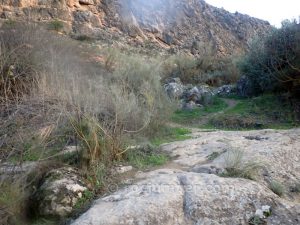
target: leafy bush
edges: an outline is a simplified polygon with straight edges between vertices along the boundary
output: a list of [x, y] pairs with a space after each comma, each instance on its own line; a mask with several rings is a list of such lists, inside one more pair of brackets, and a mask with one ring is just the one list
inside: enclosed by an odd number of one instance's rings
[[254, 94], [260, 94], [266, 92], [290, 92], [295, 97], [300, 96], [300, 25], [298, 21], [289, 22], [287, 21], [282, 24], [282, 28], [273, 30], [266, 38], [254, 41], [251, 46], [250, 51], [239, 64], [242, 74], [246, 75], [250, 79], [252, 88]]

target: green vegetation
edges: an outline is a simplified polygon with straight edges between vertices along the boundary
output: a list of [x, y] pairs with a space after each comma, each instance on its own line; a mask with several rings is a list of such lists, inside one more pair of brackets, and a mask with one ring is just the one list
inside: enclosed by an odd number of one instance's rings
[[23, 184], [15, 182], [4, 182], [4, 184], [1, 180], [0, 185], [0, 205], [1, 213], [0, 224], [10, 224], [21, 225], [23, 217], [25, 217], [25, 212], [24, 214], [25, 208], [26, 196], [27, 194], [23, 188]]
[[177, 110], [172, 116], [172, 121], [179, 123], [188, 124], [190, 124], [198, 120], [202, 117], [207, 115], [210, 114], [219, 112], [227, 108], [227, 104], [226, 103], [223, 99], [216, 97], [215, 97], [212, 104], [204, 107], [203, 109], [198, 108], [191, 110]]
[[83, 192], [83, 194], [82, 198], [81, 198], [76, 202], [75, 209], [79, 209], [82, 208], [95, 197], [95, 193], [89, 190], [87, 190]]
[[282, 129], [291, 128], [297, 126], [298, 124], [296, 121], [296, 116], [291, 105], [283, 98], [273, 95], [264, 95], [257, 97], [253, 98], [236, 100], [238, 102], [236, 106], [232, 108], [227, 110], [222, 114], [215, 116], [211, 117], [209, 122], [204, 126], [207, 128], [214, 128], [234, 130], [253, 129], [262, 129], [266, 128], [277, 129]]
[[48, 26], [49, 29], [51, 30], [58, 31], [56, 32], [62, 31], [64, 27], [64, 23], [61, 21], [56, 19], [52, 21], [51, 21]]
[[270, 189], [276, 194], [279, 196], [282, 196], [284, 193], [284, 186], [280, 183], [276, 181], [271, 181], [269, 185]]
[[266, 221], [265, 221], [258, 216], [253, 216], [249, 221], [249, 225], [266, 225]]
[[139, 169], [144, 169], [155, 166], [159, 166], [165, 164], [168, 160], [168, 156], [160, 152], [149, 146], [145, 148], [139, 148], [131, 150], [129, 150], [126, 154], [126, 158], [129, 163], [130, 164], [135, 167]]
[[166, 127], [160, 133], [160, 135], [155, 137], [150, 140], [153, 145], [158, 146], [162, 144], [171, 142], [176, 141], [180, 141], [192, 138], [188, 135], [192, 133], [191, 132], [189, 129], [183, 128], [170, 128]]
[[[160, 79], [163, 72], [160, 58], [146, 58], [134, 53], [122, 52], [115, 49], [91, 49], [89, 42], [78, 42], [55, 32], [51, 32], [35, 24], [18, 24], [2, 27], [0, 34], [0, 108], [1, 162], [12, 162], [35, 161], [51, 159], [58, 164], [63, 160], [72, 166], [77, 167], [93, 187], [93, 192], [97, 193], [105, 188], [106, 182], [104, 178], [108, 175], [110, 170], [116, 163], [121, 162], [131, 163], [140, 168], [161, 165], [167, 161], [167, 157], [154, 149], [149, 152], [126, 153], [126, 147], [131, 142], [138, 142], [138, 139], [149, 140], [158, 145], [167, 141], [184, 139], [189, 132], [183, 129], [165, 129], [166, 138], [156, 132], [164, 127], [173, 110], [173, 103], [165, 94]], [[74, 144], [80, 146], [82, 150], [73, 160], [51, 158], [66, 146]], [[62, 21], [52, 21], [49, 28], [58, 31], [63, 30]], [[92, 56], [102, 59], [98, 62], [92, 62], [86, 59]], [[12, 213], [14, 217], [23, 216], [22, 211]], [[28, 183], [22, 182], [20, 189], [27, 187]], [[12, 217], [8, 210], [2, 217]], [[27, 180], [30, 184], [38, 182], [37, 180]], [[45, 168], [44, 174], [52, 168]], [[88, 200], [90, 196], [84, 196]], [[36, 136], [36, 140], [31, 139]]]
[[258, 95], [264, 93], [272, 92], [276, 93], [281, 92], [289, 92], [292, 97], [299, 98], [300, 85], [300, 53], [300, 24], [296, 21], [288, 22], [290, 21], [285, 21], [281, 29], [273, 29], [271, 33], [264, 39], [255, 40], [250, 48], [250, 52], [239, 62], [239, 66], [241, 73], [246, 75], [249, 80], [248, 87], [251, 95]]

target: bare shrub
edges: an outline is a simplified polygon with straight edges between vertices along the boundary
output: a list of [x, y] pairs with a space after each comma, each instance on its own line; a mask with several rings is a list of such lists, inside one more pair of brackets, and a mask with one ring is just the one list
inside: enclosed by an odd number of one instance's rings
[[19, 24], [17, 25], [7, 25], [2, 28], [0, 34], [0, 102], [8, 102], [12, 100], [17, 100], [25, 94], [29, 94], [30, 90], [33, 88], [33, 84], [37, 81], [37, 65], [34, 59], [35, 46], [33, 44], [39, 41], [35, 38], [31, 40], [30, 36], [37, 37], [39, 29], [30, 26], [26, 28]]
[[234, 83], [238, 80], [239, 76], [239, 71], [236, 66], [234, 58], [217, 58], [211, 54], [207, 54], [200, 57], [196, 58], [192, 56], [184, 55], [177, 55], [169, 57], [164, 63], [163, 67], [164, 69], [164, 77], [166, 78], [170, 76], [174, 77], [178, 77], [185, 83], [190, 83], [194, 84], [205, 83], [211, 86], [220, 86], [226, 84]]

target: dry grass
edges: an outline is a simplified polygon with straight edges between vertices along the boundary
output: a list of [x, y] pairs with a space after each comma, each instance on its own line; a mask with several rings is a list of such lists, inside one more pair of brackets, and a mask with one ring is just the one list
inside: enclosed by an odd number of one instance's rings
[[[33, 24], [12, 24], [0, 30], [0, 96], [0, 118], [0, 149], [1, 164], [5, 162], [22, 163], [26, 161], [43, 161], [51, 158], [51, 156], [62, 150], [64, 146], [77, 144], [83, 146], [78, 166], [85, 171], [94, 184], [99, 184], [99, 165], [106, 167], [123, 158], [129, 142], [137, 136], [149, 136], [159, 128], [171, 112], [171, 103], [165, 95], [160, 82], [161, 64], [157, 59], [144, 59], [137, 55], [130, 55], [114, 50], [106, 50], [98, 54], [104, 55], [104, 64], [98, 64], [90, 61], [90, 56], [99, 53], [89, 50], [88, 44], [75, 41], [63, 36], [44, 30]], [[16, 198], [12, 195], [21, 195], [27, 186], [26, 182], [21, 182], [14, 193], [4, 193], [7, 199]], [[23, 212], [7, 210], [6, 215], [22, 216]], [[15, 204], [6, 204], [13, 209]]]
[[167, 78], [170, 76], [174, 77], [179, 77], [183, 83], [190, 83], [194, 84], [205, 83], [212, 86], [220, 86], [226, 84], [235, 83], [239, 79], [240, 75], [236, 65], [234, 57], [232, 58], [223, 59], [217, 58], [211, 54], [208, 53], [207, 55], [203, 55], [199, 58], [195, 58], [191, 56], [185, 55], [176, 55], [172, 56], [165, 60], [163, 65], [164, 71], [164, 77]]
[[5, 224], [12, 225], [16, 225], [21, 224], [22, 216], [24, 216], [25, 204], [25, 202], [27, 195], [23, 187], [23, 185], [16, 182], [12, 182], [14, 183], [2, 183], [0, 186], [1, 191], [0, 194], [0, 224], [7, 225]]
[[224, 166], [226, 170], [226, 171], [223, 175], [223, 176], [228, 177], [239, 177], [254, 180], [258, 172], [262, 167], [263, 166], [262, 162], [261, 162], [254, 160], [249, 161], [245, 159], [245, 153], [242, 151], [238, 149], [231, 149], [231, 150], [226, 153], [225, 152], [224, 161]]

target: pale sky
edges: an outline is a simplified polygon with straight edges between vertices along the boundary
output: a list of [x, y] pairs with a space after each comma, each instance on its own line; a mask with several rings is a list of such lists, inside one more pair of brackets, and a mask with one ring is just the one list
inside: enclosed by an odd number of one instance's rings
[[287, 19], [294, 19], [294, 18], [298, 19], [300, 15], [300, 0], [206, 0], [207, 3], [220, 8], [222, 7], [227, 10], [233, 13], [237, 11], [241, 13], [269, 21], [271, 25], [275, 25], [277, 27], [281, 27], [281, 21]]

